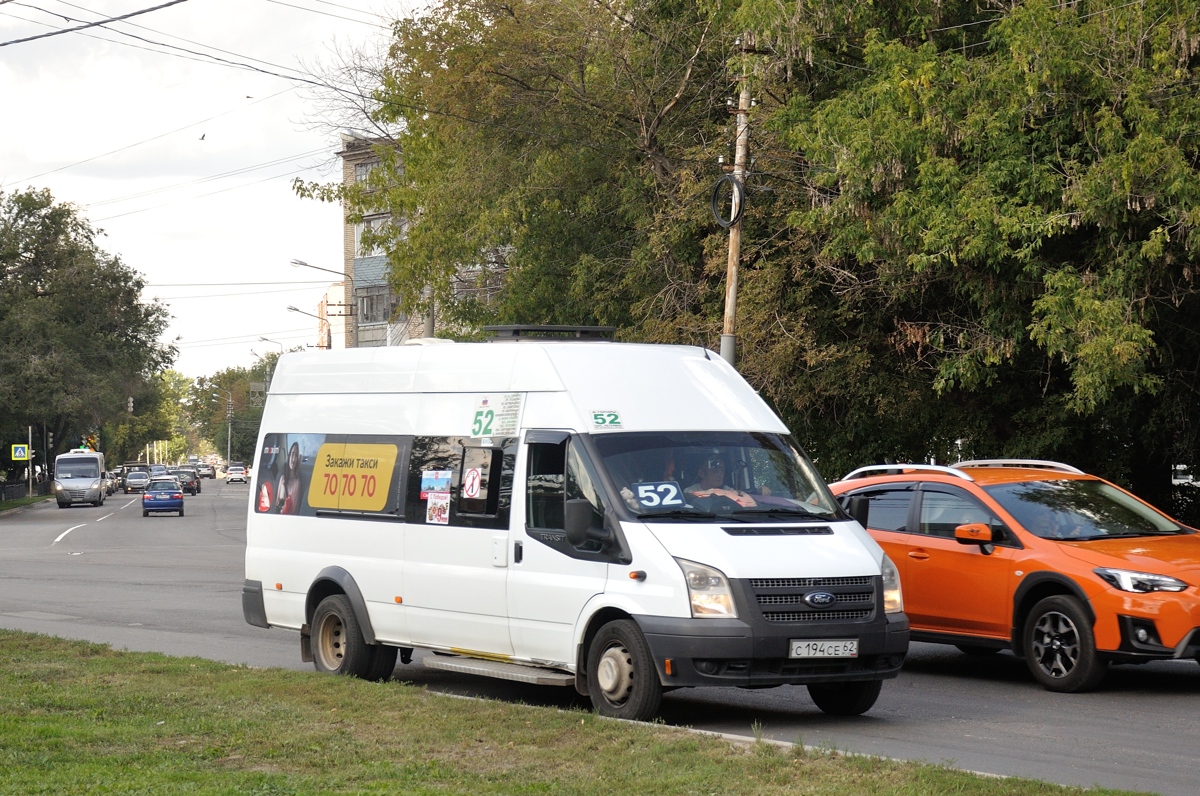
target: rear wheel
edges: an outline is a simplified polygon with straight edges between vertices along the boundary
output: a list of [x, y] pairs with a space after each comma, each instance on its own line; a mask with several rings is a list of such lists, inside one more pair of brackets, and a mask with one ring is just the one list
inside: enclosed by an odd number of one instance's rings
[[616, 620], [601, 627], [592, 641], [588, 655], [588, 690], [595, 709], [602, 715], [645, 722], [656, 715], [661, 702], [662, 689], [649, 647], [637, 626], [632, 620]]
[[371, 648], [363, 639], [360, 627], [348, 598], [344, 595], [339, 594], [330, 596], [321, 601], [313, 615], [311, 641], [314, 666], [318, 671], [364, 678], [369, 674], [372, 664]]
[[149, 511], [145, 510], [143, 512], [143, 517], [148, 517], [150, 513]]
[[1087, 691], [1096, 688], [1104, 677], [1108, 664], [1098, 656], [1091, 624], [1080, 602], [1075, 598], [1063, 595], [1056, 595], [1042, 600], [1033, 607], [1025, 623], [1023, 645], [1027, 664], [1034, 677], [1048, 690], [1069, 693]]
[[178, 513], [180, 517], [183, 517], [184, 515], [184, 510], [181, 506]]
[[813, 701], [822, 712], [832, 715], [847, 716], [862, 715], [874, 705], [881, 691], [883, 681], [873, 681], [823, 684], [811, 684], [806, 686]]

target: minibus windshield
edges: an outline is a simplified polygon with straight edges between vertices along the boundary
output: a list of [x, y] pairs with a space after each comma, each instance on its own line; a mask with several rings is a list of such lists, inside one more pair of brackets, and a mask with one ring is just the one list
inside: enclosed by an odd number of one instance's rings
[[629, 510], [642, 519], [680, 522], [739, 520], [749, 522], [791, 522], [815, 519], [828, 521], [842, 519], [841, 511], [811, 462], [786, 435], [752, 432], [688, 432], [629, 432], [594, 435], [592, 439], [604, 465]]
[[84, 460], [80, 461], [71, 461], [59, 462], [57, 466], [56, 477], [60, 479], [94, 479], [99, 478], [99, 467], [96, 460]]

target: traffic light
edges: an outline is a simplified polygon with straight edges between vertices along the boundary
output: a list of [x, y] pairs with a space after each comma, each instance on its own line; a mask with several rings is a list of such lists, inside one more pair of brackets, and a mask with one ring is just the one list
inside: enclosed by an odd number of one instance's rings
[[52, 431], [47, 431], [47, 447], [49, 451], [53, 451], [54, 441], [54, 435]]

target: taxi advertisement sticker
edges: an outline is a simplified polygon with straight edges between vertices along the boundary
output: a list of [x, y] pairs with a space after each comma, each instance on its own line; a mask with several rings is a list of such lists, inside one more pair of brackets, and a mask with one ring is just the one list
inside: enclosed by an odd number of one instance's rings
[[314, 508], [372, 512], [381, 511], [385, 508], [398, 451], [398, 446], [391, 444], [341, 443], [326, 443], [321, 445], [316, 457], [308, 492], [308, 504]]

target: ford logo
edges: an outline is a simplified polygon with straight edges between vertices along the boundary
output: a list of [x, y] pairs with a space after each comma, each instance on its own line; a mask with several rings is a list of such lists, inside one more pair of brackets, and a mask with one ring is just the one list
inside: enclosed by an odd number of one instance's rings
[[819, 591], [809, 593], [804, 596], [804, 602], [810, 606], [816, 608], [826, 608], [834, 604], [837, 600], [836, 595], [828, 592]]

